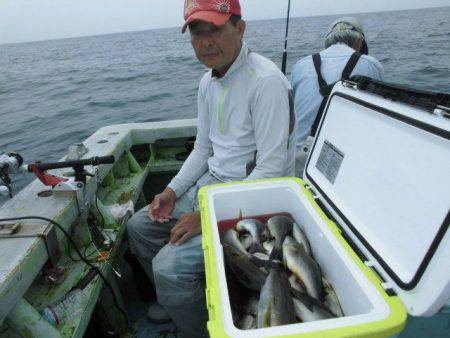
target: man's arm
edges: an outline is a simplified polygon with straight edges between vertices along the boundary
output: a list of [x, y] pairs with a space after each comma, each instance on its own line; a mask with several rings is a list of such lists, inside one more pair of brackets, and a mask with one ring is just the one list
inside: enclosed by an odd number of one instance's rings
[[255, 89], [251, 106], [251, 111], [253, 122], [257, 151], [256, 166], [251, 173], [245, 180], [251, 180], [283, 176], [287, 158], [287, 151], [289, 132], [290, 113], [289, 96], [289, 90], [287, 82], [277, 75], [273, 75], [261, 79]]
[[209, 136], [210, 125], [208, 109], [201, 83], [198, 95], [198, 112], [197, 135], [193, 151], [185, 161], [179, 172], [170, 183], [167, 187], [174, 191], [177, 197], [179, 197], [183, 194], [207, 171], [208, 167], [207, 161], [212, 154], [213, 153], [212, 146]]
[[376, 80], [383, 81], [383, 67], [381, 63], [377, 60], [374, 58], [370, 56], [364, 56], [365, 62], [360, 66], [362, 67], [358, 72], [357, 74], [360, 74], [371, 78]]

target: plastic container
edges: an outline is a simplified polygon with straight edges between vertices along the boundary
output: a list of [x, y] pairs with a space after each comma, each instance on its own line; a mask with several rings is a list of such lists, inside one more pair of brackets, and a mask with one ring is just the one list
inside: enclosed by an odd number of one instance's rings
[[[390, 337], [402, 331], [408, 314], [415, 316], [430, 316], [438, 312], [450, 298], [450, 235], [449, 228], [450, 182], [450, 121], [424, 112], [420, 109], [338, 84], [331, 95], [305, 169], [306, 182], [293, 178], [268, 179], [257, 182], [232, 183], [203, 187], [199, 194], [207, 287], [206, 294], [209, 316], [208, 329], [211, 337], [328, 337], [377, 338]], [[225, 272], [223, 249], [220, 240], [218, 224], [222, 221], [236, 218], [242, 213], [243, 218], [284, 212], [291, 214], [297, 223], [302, 224], [311, 245], [314, 257], [320, 266], [324, 277], [332, 284], [341, 304], [345, 317], [252, 330], [240, 330], [234, 326]]]
[[351, 331], [353, 337], [389, 337], [400, 331], [406, 319], [406, 311], [397, 297], [389, 297], [382, 288], [379, 281], [373, 272], [363, 264], [340, 235], [339, 230], [318, 208], [309, 192], [305, 190], [299, 179], [286, 179], [284, 180], [270, 180], [253, 183], [218, 186], [202, 191], [200, 199], [202, 207], [202, 223], [208, 217], [210, 225], [215, 225], [220, 221], [235, 218], [241, 209], [244, 217], [258, 216], [264, 214], [277, 213], [281, 211], [291, 214], [296, 222], [307, 224], [305, 231], [311, 245], [314, 257], [322, 269], [322, 275], [331, 282], [337, 294], [346, 317], [315, 322], [303, 323], [253, 330], [240, 330], [234, 326], [228, 295], [228, 288], [225, 274], [223, 250], [220, 243], [219, 230], [216, 225], [207, 230], [203, 227], [203, 237], [207, 285], [207, 301], [210, 320], [208, 327], [211, 337], [283, 337], [295, 334], [299, 337], [321, 337], [326, 331], [326, 337], [348, 337]]
[[66, 295], [63, 300], [54, 305], [50, 305], [42, 310], [42, 317], [54, 326], [58, 325], [62, 322], [69, 318], [75, 318], [83, 311], [86, 298], [86, 293], [79, 289], [75, 289]]

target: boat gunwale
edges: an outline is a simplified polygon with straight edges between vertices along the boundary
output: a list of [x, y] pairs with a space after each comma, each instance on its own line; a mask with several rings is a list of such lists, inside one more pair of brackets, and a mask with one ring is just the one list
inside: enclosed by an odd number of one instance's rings
[[[13, 238], [1, 239], [0, 254], [0, 324], [2, 324], [9, 312], [23, 296], [48, 259], [45, 243], [39, 237], [34, 238]], [[98, 130], [83, 142], [89, 150], [83, 157], [103, 156], [112, 155], [117, 159], [127, 150], [136, 145], [145, 144], [150, 144], [160, 139], [190, 137], [196, 135], [196, 119], [178, 120], [138, 123], [121, 124], [106, 126]], [[0, 207], [0, 218], [6, 218], [41, 215], [59, 222], [66, 230], [78, 218], [77, 199], [73, 196], [52, 196], [38, 199], [37, 194], [41, 191], [47, 189], [39, 180], [35, 179], [13, 198]], [[91, 199], [95, 196], [96, 180], [88, 178], [86, 187]], [[113, 164], [99, 165], [99, 176], [102, 181], [112, 168]], [[52, 174], [61, 175], [67, 169], [51, 170]], [[34, 267], [31, 271], [22, 267]], [[43, 220], [40, 224], [46, 224]]]

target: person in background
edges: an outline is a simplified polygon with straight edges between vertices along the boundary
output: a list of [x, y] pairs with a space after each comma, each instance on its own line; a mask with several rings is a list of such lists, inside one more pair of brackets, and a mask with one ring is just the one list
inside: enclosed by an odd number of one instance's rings
[[148, 317], [155, 322], [174, 321], [182, 337], [206, 337], [207, 312], [205, 298], [205, 272], [202, 245], [200, 213], [198, 209], [197, 191], [204, 185], [235, 181], [243, 181], [294, 175], [295, 141], [295, 117], [292, 92], [289, 82], [274, 63], [258, 54], [250, 51], [243, 39], [246, 24], [241, 18], [239, 0], [185, 0], [185, 22], [182, 32], [189, 28], [191, 43], [199, 61], [211, 69], [202, 77], [198, 92], [198, 112], [197, 135], [193, 151], [186, 160], [179, 172], [162, 193], [156, 195], [150, 205], [137, 212], [129, 221], [127, 227], [131, 251], [136, 255], [156, 289], [157, 301], [151, 305], [148, 311]]
[[327, 98], [334, 84], [341, 79], [347, 79], [355, 75], [362, 75], [378, 80], [382, 80], [383, 67], [376, 59], [368, 55], [368, 48], [363, 29], [361, 24], [355, 17], [345, 17], [332, 22], [325, 38], [325, 49], [319, 53], [302, 58], [295, 65], [291, 74], [291, 84], [294, 90], [296, 114], [297, 132], [296, 177], [302, 177], [304, 168], [321, 116]]

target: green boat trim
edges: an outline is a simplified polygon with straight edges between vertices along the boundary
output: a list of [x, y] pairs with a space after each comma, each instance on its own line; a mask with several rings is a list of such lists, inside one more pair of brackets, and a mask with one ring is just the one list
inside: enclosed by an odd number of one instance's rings
[[[95, 179], [88, 178], [86, 188], [90, 203], [91, 212], [99, 224], [103, 224], [114, 244], [110, 254], [113, 257], [118, 254], [125, 230], [126, 218], [117, 223], [106, 207], [115, 203], [123, 204], [131, 199], [137, 208], [142, 207], [147, 203], [142, 192], [145, 180], [150, 173], [160, 173], [178, 171], [183, 162], [176, 159], [176, 155], [186, 150], [185, 144], [187, 139], [196, 135], [196, 119], [109, 126], [99, 130], [84, 142], [89, 151], [84, 157], [114, 155], [116, 159], [115, 165], [102, 165], [98, 167], [99, 186]], [[71, 318], [71, 325], [64, 323], [59, 324], [56, 329], [40, 317], [39, 311], [51, 304], [58, 303], [90, 269], [84, 262], [74, 262], [68, 257], [67, 240], [61, 232], [57, 230], [58, 243], [62, 254], [57, 266], [66, 272], [62, 284], [52, 286], [39, 275], [48, 258], [45, 242], [40, 237], [28, 238], [2, 238], [0, 248], [0, 321], [23, 336], [70, 337], [82, 337], [85, 331], [102, 288], [103, 283], [98, 276], [82, 291], [88, 293], [85, 304], [79, 304], [85, 310], [75, 318]], [[75, 196], [60, 196], [38, 197], [38, 193], [49, 189], [36, 179], [0, 208], [0, 218], [31, 216], [42, 216], [55, 220], [67, 230], [72, 229], [74, 239], [81, 251], [90, 252], [95, 251], [87, 223], [78, 224], [78, 208]], [[20, 222], [23, 228], [38, 228], [46, 229], [49, 225], [46, 221], [26, 220]], [[107, 262], [96, 265], [110, 281], [115, 281], [111, 276], [111, 263]], [[126, 321], [123, 315], [116, 311], [116, 324], [124, 330]], [[70, 171], [62, 169], [51, 172], [58, 176], [70, 176]], [[116, 297], [122, 303], [120, 292], [116, 292]], [[72, 249], [71, 256], [77, 258], [76, 252]], [[24, 320], [24, 318], [35, 318], [32, 320]], [[95, 204], [96, 194], [99, 200]]]

